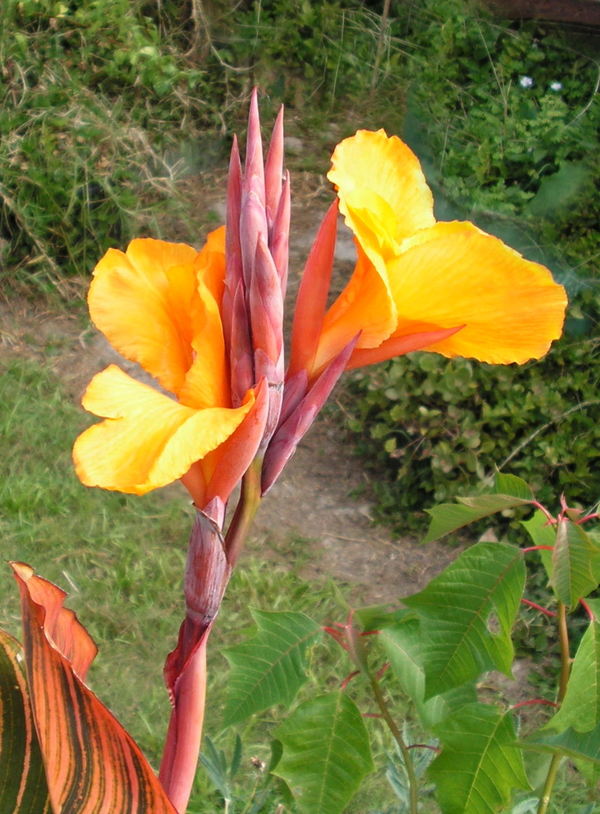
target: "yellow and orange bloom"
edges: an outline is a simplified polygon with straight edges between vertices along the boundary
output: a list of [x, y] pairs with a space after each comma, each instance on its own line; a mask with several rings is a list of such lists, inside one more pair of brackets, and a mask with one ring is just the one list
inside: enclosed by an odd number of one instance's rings
[[[146, 370], [159, 387], [143, 384], [112, 364], [93, 379], [83, 397], [83, 407], [103, 420], [78, 437], [73, 453], [78, 476], [86, 484], [140, 495], [181, 478], [199, 509], [190, 543], [184, 585], [186, 613], [176, 648], [167, 659], [165, 676], [173, 706], [160, 778], [171, 801], [179, 811], [185, 810], [195, 772], [204, 703], [207, 639], [246, 531], [261, 496], [275, 481], [344, 370], [419, 349], [495, 363], [519, 363], [542, 356], [561, 332], [567, 296], [545, 267], [528, 260], [470, 223], [436, 222], [431, 194], [416, 157], [398, 138], [363, 130], [336, 146], [329, 177], [337, 190], [340, 210], [354, 234], [358, 257], [355, 270], [339, 297], [328, 307], [338, 214], [337, 203], [330, 207], [309, 255], [294, 312], [290, 363], [284, 376], [283, 307], [287, 279], [290, 201], [289, 176], [283, 172], [283, 114], [279, 115], [264, 163], [256, 94], [252, 97], [244, 169], [234, 141], [227, 193], [227, 226], [210, 234], [203, 250], [156, 240], [134, 240], [125, 252], [110, 250], [96, 267], [88, 299], [92, 320], [121, 354]], [[240, 501], [224, 536], [224, 507], [233, 489], [246, 473]]]
[[495, 364], [520, 363], [543, 356], [561, 333], [567, 300], [564, 288], [556, 283], [546, 267], [529, 261], [497, 239], [468, 222], [436, 222], [433, 210], [433, 198], [415, 154], [398, 138], [381, 131], [361, 131], [337, 145], [328, 177], [337, 188], [340, 210], [355, 237], [358, 261], [349, 282], [328, 310], [327, 303], [337, 224], [335, 206], [328, 211], [309, 257], [299, 291], [292, 331], [291, 358], [286, 381], [282, 418], [264, 462], [263, 488], [268, 489], [280, 472], [309, 424], [303, 413], [309, 410], [311, 421], [343, 370], [374, 363], [416, 350], [433, 351], [449, 357], [464, 356]]
[[[78, 476], [87, 485], [141, 495], [183, 477], [199, 508], [217, 496], [224, 502], [252, 459], [261, 437], [265, 419], [265, 399], [258, 388], [249, 388], [239, 406], [232, 405], [220, 307], [223, 292], [225, 259], [223, 227], [212, 233], [200, 253], [189, 246], [148, 239], [132, 241], [126, 253], [110, 249], [95, 269], [88, 299], [91, 319], [123, 356], [138, 364], [157, 381], [163, 392], [131, 377], [113, 364], [95, 376], [83, 397], [84, 408], [105, 420], [85, 431], [75, 442], [74, 459]], [[238, 450], [234, 460], [225, 452], [233, 447]]]
[[[337, 145], [328, 177], [337, 186], [340, 209], [356, 238], [358, 261], [353, 277], [325, 316], [314, 363], [318, 372], [360, 328], [361, 332], [348, 366], [353, 368], [385, 359], [418, 347], [450, 357], [463, 356], [494, 364], [520, 363], [543, 356], [561, 334], [567, 298], [563, 287], [555, 283], [550, 272], [542, 265], [528, 261], [494, 236], [488, 235], [469, 222], [436, 222], [433, 213], [433, 200], [415, 155], [396, 137], [380, 132], [361, 131]], [[448, 336], [435, 340], [434, 333], [451, 331]], [[423, 341], [410, 342], [421, 334]]]
[[567, 295], [545, 267], [530, 261], [469, 222], [436, 222], [432, 197], [416, 157], [401, 140], [384, 132], [360, 131], [335, 147], [329, 177], [337, 189], [340, 210], [354, 234], [358, 257], [354, 272], [337, 300], [327, 309], [337, 218], [335, 205], [328, 211], [307, 262], [294, 314], [290, 365], [283, 379], [283, 300], [286, 282], [289, 211], [289, 178], [282, 173], [283, 132], [281, 114], [276, 123], [267, 160], [263, 163], [256, 94], [252, 100], [245, 168], [234, 143], [229, 177], [227, 229], [213, 231], [201, 253], [188, 246], [149, 240], [134, 240], [126, 252], [109, 251], [96, 268], [88, 300], [93, 321], [123, 355], [143, 366], [167, 393], [157, 391], [111, 366], [95, 377], [84, 396], [83, 407], [105, 419], [80, 436], [74, 449], [78, 474], [85, 484], [141, 494], [181, 477], [200, 507], [216, 496], [224, 502], [255, 454], [264, 455], [263, 490], [269, 489], [344, 370], [416, 350], [434, 351], [450, 357], [464, 356], [495, 364], [520, 363], [542, 356], [561, 334]]

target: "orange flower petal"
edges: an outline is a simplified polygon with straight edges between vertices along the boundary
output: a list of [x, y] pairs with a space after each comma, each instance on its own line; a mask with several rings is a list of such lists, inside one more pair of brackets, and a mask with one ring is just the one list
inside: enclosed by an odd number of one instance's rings
[[194, 335], [192, 341], [194, 359], [177, 394], [180, 402], [198, 409], [217, 406], [230, 407], [229, 367], [225, 357], [225, 343], [220, 308], [224, 285], [225, 267], [225, 226], [209, 234], [206, 244], [198, 254], [195, 263], [198, 296], [193, 316]]
[[186, 373], [192, 362], [193, 316], [198, 306], [198, 297], [194, 267], [197, 252], [190, 246], [149, 239], [139, 239], [131, 242], [126, 253], [111, 248], [96, 266], [88, 297], [91, 318], [115, 348], [127, 358], [140, 364], [170, 392], [177, 393], [183, 384]]
[[327, 177], [337, 186], [341, 212], [346, 216], [346, 221], [369, 255], [371, 246], [385, 256], [390, 251], [394, 251], [401, 240], [417, 230], [434, 225], [433, 199], [417, 158], [397, 136], [388, 137], [383, 129], [376, 132], [359, 130], [356, 134], [337, 145], [332, 157], [332, 167]]
[[220, 447], [201, 461], [206, 481], [206, 502], [218, 497], [225, 502], [250, 465], [255, 456], [264, 434], [269, 405], [269, 388], [265, 378], [259, 383], [254, 392], [254, 404], [237, 428]]
[[397, 323], [396, 309], [390, 287], [386, 278], [381, 276], [362, 250], [361, 246], [357, 244], [358, 259], [354, 272], [345, 288], [326, 314], [314, 362], [313, 368], [309, 373], [311, 378], [316, 375], [360, 332], [357, 348], [372, 348], [377, 346], [393, 332]]
[[457, 328], [432, 330], [424, 333], [412, 333], [405, 336], [391, 337], [375, 348], [354, 350], [345, 368], [349, 370], [373, 364], [415, 351], [429, 348], [434, 344], [462, 329], [463, 325]]
[[439, 223], [405, 241], [401, 254], [387, 265], [390, 285], [398, 312], [398, 322], [393, 337], [464, 326], [453, 335], [423, 348], [449, 356], [464, 356], [495, 364], [518, 363], [543, 356], [553, 340], [560, 336], [567, 302], [564, 288], [554, 282], [548, 269], [523, 257], [496, 238], [483, 232], [470, 223]]
[[236, 429], [253, 406], [254, 398], [252, 393], [244, 404], [236, 409], [217, 407], [198, 410], [179, 404], [168, 397], [133, 379], [112, 364], [93, 378], [82, 400], [84, 409], [108, 419], [89, 428], [76, 441], [73, 453], [77, 474], [85, 485], [137, 494], [143, 494], [180, 478], [192, 465], [222, 444]]

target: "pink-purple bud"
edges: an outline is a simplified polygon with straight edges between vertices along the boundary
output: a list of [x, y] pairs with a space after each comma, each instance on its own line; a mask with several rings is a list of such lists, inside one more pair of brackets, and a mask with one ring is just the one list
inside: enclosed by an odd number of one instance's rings
[[[294, 452], [299, 442], [310, 427], [344, 371], [358, 339], [358, 333], [331, 362], [309, 388], [305, 395], [299, 400], [299, 387], [303, 377], [297, 374], [285, 385], [284, 399], [289, 399], [281, 411], [285, 417], [279, 424], [267, 449], [263, 463], [261, 488], [263, 494], [269, 490]], [[290, 381], [292, 385], [292, 397], [286, 393]], [[297, 405], [290, 410], [290, 401], [294, 401]], [[303, 380], [308, 381], [307, 377]]]
[[290, 185], [290, 173], [286, 171], [277, 210], [270, 235], [270, 248], [280, 281], [282, 296], [284, 299], [287, 287], [289, 253], [289, 237], [291, 202]]
[[255, 384], [253, 353], [243, 281], [240, 281], [233, 297], [231, 321], [231, 329], [229, 341], [230, 345], [230, 359], [232, 406], [237, 407], [242, 403], [248, 390]]
[[273, 229], [279, 207], [284, 178], [283, 167], [284, 140], [283, 121], [283, 107], [281, 107], [275, 122], [268, 151], [265, 169], [265, 198], [267, 218], [270, 236]]
[[251, 97], [245, 163], [242, 171], [237, 142], [233, 143], [228, 186], [226, 252], [226, 277], [223, 301], [223, 322], [230, 363], [232, 402], [238, 406], [249, 388], [266, 378], [269, 388], [269, 410], [263, 445], [267, 443], [279, 419], [284, 377], [283, 342], [283, 298], [287, 280], [290, 206], [289, 177], [283, 170], [283, 113], [282, 109], [276, 120], [265, 166], [261, 139], [257, 95], [255, 90]]

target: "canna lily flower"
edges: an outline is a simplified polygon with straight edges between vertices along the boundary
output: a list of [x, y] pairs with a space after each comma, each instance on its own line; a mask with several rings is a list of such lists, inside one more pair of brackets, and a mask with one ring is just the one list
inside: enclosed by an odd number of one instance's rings
[[[548, 269], [521, 256], [498, 239], [467, 222], [436, 222], [433, 212], [433, 199], [415, 155], [400, 139], [380, 132], [361, 131], [337, 145], [328, 177], [337, 187], [340, 210], [355, 236], [358, 258], [355, 271], [340, 295], [326, 312], [323, 297], [318, 308], [312, 297], [309, 341], [305, 341], [306, 327], [296, 329], [290, 370], [306, 369], [309, 380], [314, 379], [355, 336], [359, 335], [347, 365], [348, 369], [377, 362], [414, 350], [433, 351], [449, 357], [463, 356], [494, 364], [520, 363], [545, 355], [552, 341], [560, 336], [567, 299], [563, 287], [555, 283]], [[299, 309], [309, 296], [310, 280], [299, 295]]]
[[200, 509], [216, 498], [223, 504], [253, 458], [264, 429], [266, 417], [266, 389], [263, 384], [248, 388], [237, 405], [233, 406], [220, 310], [225, 274], [225, 229], [221, 228], [211, 233], [204, 248], [199, 252], [189, 246], [148, 239], [133, 240], [126, 253], [110, 249], [96, 267], [88, 298], [91, 319], [119, 352], [129, 360], [139, 363], [157, 382], [162, 392], [125, 374], [118, 366], [112, 364], [92, 379], [82, 401], [84, 408], [105, 420], [87, 429], [76, 441], [73, 454], [77, 473], [83, 484], [140, 495], [181, 478]]
[[327, 305], [337, 222], [337, 207], [332, 206], [324, 219], [304, 271], [294, 315], [290, 364], [287, 371], [281, 420], [266, 455], [263, 471], [263, 492], [270, 488], [343, 371], [389, 359], [416, 350], [433, 351], [449, 357], [464, 356], [495, 364], [520, 363], [545, 355], [552, 341], [560, 336], [567, 302], [564, 288], [554, 282], [548, 268], [527, 260], [499, 240], [467, 222], [436, 222], [433, 211], [433, 198], [416, 156], [401, 140], [382, 131], [359, 131], [336, 147], [328, 177], [337, 188], [340, 210], [355, 236], [358, 260], [349, 282], [328, 310]]

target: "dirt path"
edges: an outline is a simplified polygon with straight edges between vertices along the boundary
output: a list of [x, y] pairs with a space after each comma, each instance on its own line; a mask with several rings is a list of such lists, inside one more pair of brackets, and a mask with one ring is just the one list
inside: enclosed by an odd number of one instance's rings
[[[372, 523], [367, 479], [344, 434], [341, 414], [333, 411], [325, 417], [321, 416], [303, 441], [278, 482], [261, 506], [255, 527], [255, 538], [267, 556], [285, 563], [291, 545], [302, 563], [305, 576], [328, 574], [351, 585], [354, 601], [365, 603], [392, 601], [421, 587], [453, 558], [455, 552], [444, 545], [423, 545], [411, 539], [393, 539], [385, 529]], [[137, 366], [122, 359], [79, 313], [54, 311], [20, 300], [0, 299], [0, 355], [26, 355], [42, 361], [60, 376], [73, 399], [77, 402], [91, 377], [108, 364], [116, 362], [135, 376]], [[316, 183], [293, 208], [290, 256], [290, 302], [294, 299], [305, 257], [329, 200], [320, 195], [320, 185]], [[336, 281], [339, 288], [352, 267], [354, 249], [350, 233], [341, 232], [336, 253]], [[212, 201], [205, 196], [200, 205], [223, 216], [223, 202], [217, 198]]]

